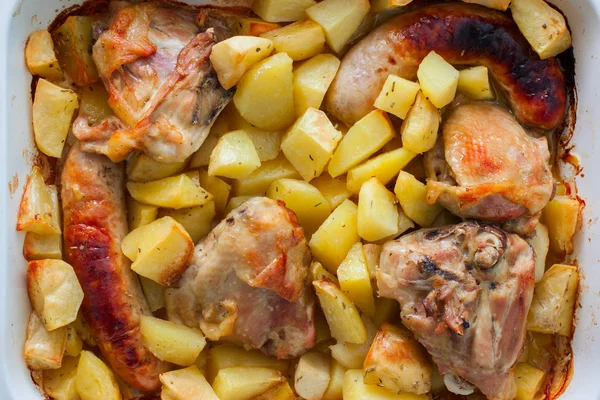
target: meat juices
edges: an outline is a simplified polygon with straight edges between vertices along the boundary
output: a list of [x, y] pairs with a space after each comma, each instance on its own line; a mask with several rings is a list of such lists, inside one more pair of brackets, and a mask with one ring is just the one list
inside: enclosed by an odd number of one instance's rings
[[261, 350], [266, 354], [280, 358], [291, 358], [299, 355], [315, 345], [314, 314], [314, 295], [308, 287], [308, 271], [311, 257], [302, 229], [298, 224], [296, 216], [281, 203], [262, 197], [249, 200], [233, 211], [215, 227], [211, 233], [196, 246], [192, 263], [176, 286], [167, 290], [166, 302], [169, 319], [193, 327], [200, 327], [210, 340], [224, 340]]
[[490, 400], [511, 400], [516, 396], [516, 386], [513, 374], [513, 369], [523, 349], [526, 331], [526, 317], [533, 297], [535, 255], [530, 245], [516, 234], [509, 234], [494, 226], [466, 222], [457, 225], [433, 229], [423, 229], [389, 242], [383, 246], [377, 277], [379, 295], [400, 301], [402, 323], [411, 330], [432, 356], [442, 374], [454, 374], [477, 386]]
[[101, 33], [93, 47], [93, 57], [101, 77], [110, 95], [109, 104], [118, 118], [112, 117], [90, 128], [85, 117], [75, 123], [74, 133], [82, 142], [84, 150], [105, 154], [114, 161], [121, 161], [134, 149], [138, 149], [160, 162], [171, 163], [184, 161], [199, 148], [207, 136], [215, 119], [231, 99], [232, 92], [222, 88], [208, 58], [215, 40], [213, 28], [201, 33], [195, 22], [198, 11], [150, 2], [138, 4], [119, 3], [111, 16], [110, 27]]

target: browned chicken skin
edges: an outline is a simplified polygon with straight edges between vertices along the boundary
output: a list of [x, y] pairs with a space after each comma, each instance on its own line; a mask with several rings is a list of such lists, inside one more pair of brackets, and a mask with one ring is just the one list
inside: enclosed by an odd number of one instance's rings
[[490, 400], [512, 400], [516, 395], [516, 386], [512, 370], [522, 351], [525, 339], [526, 318], [533, 295], [535, 254], [528, 243], [515, 234], [508, 234], [496, 227], [472, 222], [436, 229], [423, 229], [383, 245], [377, 279], [380, 296], [398, 300], [401, 306], [402, 323], [411, 330], [432, 356], [442, 374], [454, 374], [477, 386]]
[[282, 204], [267, 198], [252, 198], [234, 210], [204, 239], [197, 245], [192, 263], [179, 282], [178, 287], [167, 291], [166, 300], [169, 319], [180, 322], [192, 327], [200, 327], [210, 340], [222, 339], [261, 350], [267, 354], [281, 358], [295, 357], [314, 346], [314, 296], [307, 287], [308, 269], [311, 257], [302, 229], [298, 224], [295, 215]]

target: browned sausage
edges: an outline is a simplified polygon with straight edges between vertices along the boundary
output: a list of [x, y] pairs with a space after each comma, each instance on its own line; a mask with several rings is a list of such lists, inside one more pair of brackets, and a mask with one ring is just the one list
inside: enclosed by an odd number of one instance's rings
[[344, 58], [338, 73], [327, 96], [327, 108], [336, 117], [345, 123], [352, 124], [373, 109], [373, 104], [389, 74], [395, 74], [407, 79], [415, 79], [419, 64], [430, 51], [435, 51], [449, 62], [456, 65], [484, 65], [502, 89], [517, 119], [524, 124], [549, 129], [556, 127], [564, 116], [566, 105], [566, 90], [564, 78], [556, 59], [540, 60], [509, 16], [500, 12], [476, 5], [453, 2], [425, 7], [395, 17], [374, 30], [351, 49]]
[[66, 259], [74, 268], [85, 295], [81, 308], [84, 317], [103, 355], [118, 375], [129, 384], [142, 390], [151, 391], [160, 389], [159, 374], [168, 370], [169, 366], [157, 358], [142, 344], [139, 326], [141, 315], [150, 313], [137, 278], [131, 270], [129, 260], [120, 252], [121, 241], [127, 232], [127, 223], [123, 187], [124, 176], [122, 166], [113, 163], [105, 156], [82, 152], [78, 142], [70, 149], [61, 174], [61, 190], [64, 218], [64, 232]]

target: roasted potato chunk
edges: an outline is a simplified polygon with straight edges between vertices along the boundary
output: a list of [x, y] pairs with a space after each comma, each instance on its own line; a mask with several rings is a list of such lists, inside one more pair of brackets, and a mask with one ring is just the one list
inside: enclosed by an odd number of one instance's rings
[[337, 277], [325, 269], [322, 264], [317, 261], [313, 261], [310, 268], [310, 272], [311, 280], [318, 280], [325, 279], [329, 280], [335, 284], [339, 286], [339, 282]]
[[278, 28], [281, 26], [276, 23], [270, 23], [258, 18], [241, 18], [236, 21], [232, 28], [232, 32], [234, 35], [247, 36], [259, 36], [262, 34]]
[[424, 96], [422, 92], [419, 92], [414, 103], [402, 124], [400, 132], [401, 134], [403, 147], [408, 151], [418, 154], [431, 150], [435, 145], [437, 139], [441, 116], [439, 110]]
[[[353, 245], [337, 270], [337, 274], [342, 291], [346, 294], [363, 313], [368, 316], [373, 316], [375, 311], [375, 306], [370, 277], [364, 253], [362, 244], [359, 242]], [[360, 216], [360, 205], [359, 207], [359, 218]]]
[[270, 22], [284, 22], [297, 21], [305, 18], [305, 10], [310, 7], [316, 4], [315, 0], [258, 0], [253, 2], [252, 9], [256, 14], [264, 20]]
[[572, 240], [578, 226], [580, 210], [580, 205], [578, 200], [564, 195], [560, 195], [551, 200], [542, 211], [542, 219], [548, 229], [550, 241], [550, 248], [555, 252], [562, 254], [571, 254], [573, 251], [573, 245]]
[[227, 205], [232, 188], [230, 184], [219, 178], [214, 176], [210, 176], [206, 170], [199, 170], [200, 185], [213, 196], [214, 206], [216, 213], [222, 214]]
[[456, 69], [435, 52], [431, 51], [423, 60], [420, 65], [417, 72], [418, 79], [423, 93], [437, 108], [441, 108], [449, 104], [454, 99], [456, 92], [458, 83], [459, 73]]
[[407, 80], [396, 75], [390, 74], [386, 80], [382, 89], [374, 104], [375, 107], [382, 110], [395, 115], [400, 118], [404, 119], [415, 100], [416, 96], [420, 89], [420, 87], [418, 83]]
[[54, 45], [50, 33], [46, 30], [40, 30], [32, 33], [29, 37], [26, 45], [25, 52], [26, 65], [32, 75], [36, 75], [46, 79], [58, 81], [63, 79], [63, 73], [54, 50]]
[[357, 228], [358, 233], [365, 241], [374, 242], [389, 237], [394, 237], [398, 234], [399, 226], [399, 213], [396, 206], [397, 200], [393, 193], [389, 192], [381, 182], [374, 176], [362, 185], [359, 195], [358, 207]]
[[28, 368], [32, 370], [38, 370], [59, 369], [61, 365], [65, 349], [67, 337], [67, 327], [58, 328], [50, 332], [46, 330], [42, 321], [34, 311], [30, 315], [26, 332], [26, 339], [24, 347], [24, 357]]
[[195, 365], [187, 368], [172, 371], [161, 374], [159, 378], [162, 384], [161, 396], [161, 400], [187, 400], [191, 399], [214, 400], [219, 400], [213, 389], [208, 383], [203, 375]]
[[294, 96], [296, 115], [299, 116], [303, 115], [310, 107], [318, 109], [320, 108], [326, 93], [334, 78], [340, 66], [340, 60], [332, 54], [318, 54], [303, 63], [294, 70]]
[[153, 312], [165, 307], [165, 294], [166, 288], [163, 286], [150, 279], [140, 276], [140, 282], [146, 299], [150, 308], [150, 311]]
[[426, 400], [428, 399], [427, 395], [419, 395], [411, 393], [393, 393], [383, 388], [376, 385], [368, 385], [363, 382], [363, 372], [359, 369], [353, 369], [346, 372], [344, 381], [343, 398], [345, 400], [362, 400], [366, 399], [373, 400]]
[[296, 170], [283, 154], [281, 154], [273, 160], [267, 161], [261, 164], [262, 165], [245, 178], [237, 180], [233, 182], [235, 196], [248, 196], [252, 195], [259, 196], [264, 196], [268, 188], [272, 183], [281, 179], [300, 179], [301, 177]]
[[89, 351], [82, 351], [77, 369], [75, 381], [76, 388], [82, 400], [121, 400], [121, 395], [119, 387], [113, 373], [105, 363]]
[[326, 172], [319, 177], [314, 179], [310, 183], [318, 189], [329, 202], [332, 210], [338, 207], [345, 200], [351, 197], [352, 193], [346, 187], [345, 177], [333, 178]]
[[546, 258], [549, 248], [550, 239], [549, 238], [548, 228], [541, 223], [538, 223], [535, 229], [531, 235], [527, 240], [533, 248], [536, 255], [535, 276], [535, 283], [539, 282], [543, 277], [545, 270]]
[[144, 183], [163, 179], [179, 173], [185, 169], [186, 162], [182, 162], [167, 164], [156, 161], [142, 152], [134, 152], [127, 161], [126, 172], [128, 180], [135, 182], [140, 182]]
[[184, 174], [145, 183], [127, 182], [127, 188], [131, 196], [136, 200], [142, 203], [153, 205], [160, 207], [177, 209], [202, 205], [207, 203], [212, 200], [212, 195], [202, 188], [199, 183], [194, 182], [190, 177]]
[[395, 186], [394, 191], [404, 212], [410, 219], [414, 221], [422, 227], [429, 227], [433, 222], [442, 209], [438, 204], [428, 204], [426, 200], [427, 194], [427, 190], [425, 185], [419, 181], [412, 175], [404, 171], [400, 171]]
[[255, 396], [259, 395], [276, 386], [286, 381], [286, 378], [276, 369], [260, 367], [233, 367], [219, 370], [212, 387], [220, 400], [248, 400]]
[[209, 356], [207, 363], [207, 378], [212, 382], [220, 370], [233, 367], [260, 367], [276, 369], [283, 374], [287, 374], [289, 370], [289, 364], [287, 360], [279, 360], [269, 357], [257, 350], [245, 350], [244, 348], [227, 344], [219, 345], [210, 349]]
[[132, 197], [128, 195], [127, 202], [127, 208], [128, 226], [130, 231], [131, 231], [141, 226], [146, 225], [156, 220], [158, 215], [158, 207], [154, 205], [145, 204], [137, 201]]
[[358, 344], [339, 341], [334, 345], [330, 346], [331, 353], [332, 357], [344, 367], [349, 369], [362, 368], [365, 359], [369, 351], [372, 342], [377, 332], [377, 328], [373, 324], [370, 319], [363, 316], [362, 319], [364, 325], [367, 333], [367, 338], [364, 343]]
[[511, 1], [512, 0], [461, 0], [468, 3], [473, 3], [482, 5], [491, 8], [497, 9], [502, 11], [506, 11]]
[[23, 248], [23, 254], [26, 260], [30, 261], [34, 260], [51, 259], [62, 259], [62, 234], [40, 235], [33, 232], [27, 232], [25, 236]]
[[248, 176], [255, 170], [260, 167], [261, 163], [254, 144], [248, 134], [243, 130], [236, 130], [223, 135], [219, 140], [216, 147], [211, 154], [208, 169], [209, 176], [219, 176], [236, 179], [242, 179]]
[[269, 39], [273, 42], [276, 52], [281, 53], [285, 53], [295, 61], [301, 61], [316, 55], [323, 51], [325, 43], [325, 37], [322, 29], [320, 25], [310, 20], [306, 20], [296, 22], [268, 32], [261, 35], [261, 37]]
[[31, 173], [28, 177], [25, 186], [17, 217], [17, 230], [31, 232], [41, 235], [61, 234], [60, 219], [60, 208], [56, 186], [47, 186], [44, 181], [40, 168], [34, 165]]
[[67, 339], [65, 347], [65, 354], [72, 357], [78, 357], [83, 348], [83, 342], [81, 338], [80, 338], [72, 324], [67, 326]]
[[296, 400], [297, 396], [296, 395], [290, 386], [288, 382], [284, 382], [261, 394], [252, 398], [251, 400]]
[[57, 30], [53, 32], [54, 43], [56, 44], [58, 59], [63, 69], [78, 86], [85, 86], [93, 83], [99, 80], [99, 76], [90, 50], [92, 47], [92, 25], [95, 18], [88, 16], [69, 16], [61, 26]]
[[57, 400], [81, 400], [76, 388], [75, 381], [79, 357], [63, 357], [61, 368], [50, 370], [45, 370], [43, 373], [43, 389], [46, 394]]
[[543, 383], [545, 372], [527, 363], [518, 363], [515, 369], [515, 378], [517, 386], [517, 393], [516, 400], [534, 400]]
[[457, 88], [457, 92], [464, 94], [473, 99], [478, 100], [493, 100], [495, 96], [490, 84], [487, 67], [483, 66], [476, 66], [465, 69], [459, 71], [459, 76]]
[[294, 387], [296, 391], [303, 399], [310, 400], [321, 400], [328, 386], [330, 379], [330, 360], [326, 355], [315, 351], [311, 351], [301, 356], [297, 365], [294, 378]]
[[78, 114], [80, 116], [86, 115], [89, 125], [94, 125], [115, 114], [114, 113], [108, 104], [109, 95], [102, 82], [97, 82], [81, 89], [81, 96]]
[[159, 212], [159, 217], [169, 216], [179, 223], [191, 237], [193, 243], [197, 243], [209, 233], [212, 229], [212, 222], [216, 214], [215, 204], [214, 200], [200, 206], [198, 206], [176, 210], [168, 209], [161, 209]]
[[328, 386], [321, 400], [343, 400], [343, 391], [344, 377], [347, 370], [343, 366], [334, 359], [330, 360], [330, 378]]

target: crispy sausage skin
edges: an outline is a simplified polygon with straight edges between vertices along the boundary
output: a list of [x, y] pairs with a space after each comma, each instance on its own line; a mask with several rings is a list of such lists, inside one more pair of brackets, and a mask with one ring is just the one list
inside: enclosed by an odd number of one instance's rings
[[70, 149], [61, 174], [61, 191], [64, 219], [64, 232], [66, 259], [74, 268], [85, 295], [81, 308], [83, 314], [102, 353], [118, 375], [129, 384], [142, 390], [153, 391], [160, 388], [159, 374], [168, 370], [170, 366], [156, 358], [141, 342], [139, 327], [140, 319], [143, 314], [151, 315], [138, 280], [130, 268], [130, 262], [120, 251], [121, 241], [127, 232], [127, 223], [123, 187], [124, 176], [122, 166], [113, 163], [105, 156], [83, 152], [78, 142]]
[[424, 7], [395, 17], [374, 30], [351, 49], [344, 58], [338, 73], [327, 95], [327, 108], [338, 119], [350, 125], [373, 109], [373, 104], [389, 74], [395, 74], [407, 79], [415, 79], [419, 64], [430, 51], [434, 51], [454, 65], [484, 65], [502, 89], [517, 119], [523, 124], [548, 129], [555, 128], [562, 120], [566, 107], [566, 89], [564, 77], [555, 58], [541, 61], [508, 15], [477, 5], [455, 2]]

